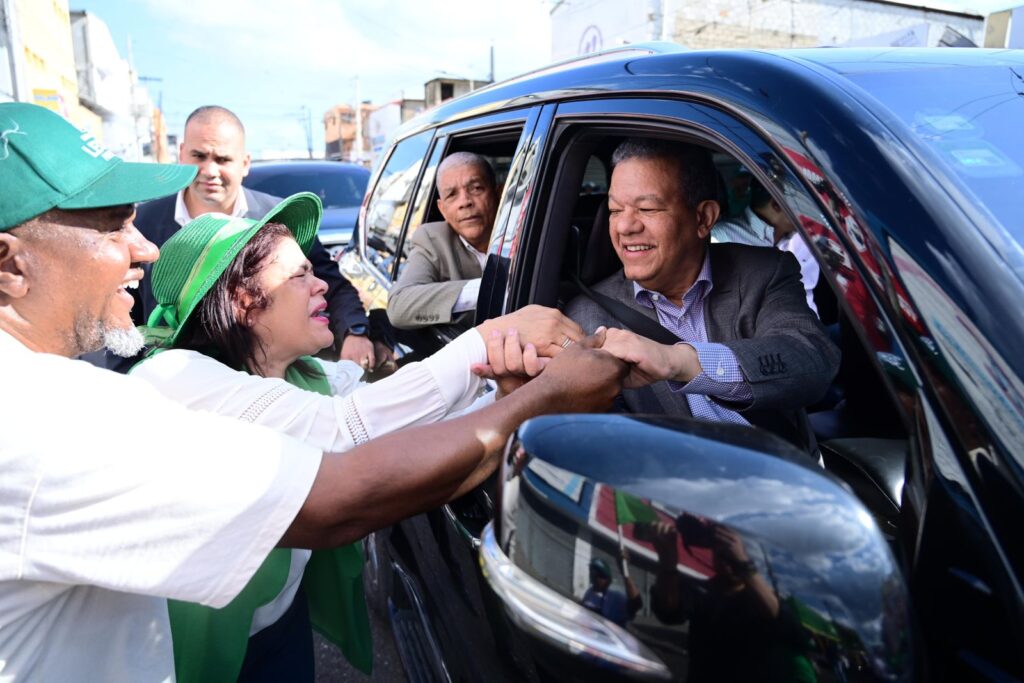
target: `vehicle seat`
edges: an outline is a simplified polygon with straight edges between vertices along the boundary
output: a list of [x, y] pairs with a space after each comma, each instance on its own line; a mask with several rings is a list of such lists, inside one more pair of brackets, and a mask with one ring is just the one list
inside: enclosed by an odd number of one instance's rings
[[609, 234], [609, 213], [606, 199], [598, 206], [588, 238], [583, 246], [580, 279], [588, 286], [595, 284], [615, 273], [622, 268], [622, 264], [613, 248]]
[[560, 309], [580, 293], [577, 280], [589, 286], [603, 279], [622, 267], [608, 236], [607, 194], [590, 194], [580, 196], [574, 211], [568, 236], [558, 300]]

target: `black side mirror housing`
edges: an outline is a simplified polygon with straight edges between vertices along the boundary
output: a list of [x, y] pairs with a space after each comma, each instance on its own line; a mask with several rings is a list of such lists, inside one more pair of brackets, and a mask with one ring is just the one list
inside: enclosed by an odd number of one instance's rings
[[668, 418], [619, 415], [544, 416], [526, 422], [511, 442], [502, 467], [497, 520], [484, 534], [480, 558], [491, 586], [504, 604], [506, 615], [547, 653], [561, 653], [560, 665], [584, 674], [594, 665], [636, 678], [655, 680], [685, 677], [703, 680], [801, 680], [800, 671], [832, 671], [837, 679], [899, 681], [912, 679], [913, 653], [907, 588], [890, 549], [865, 506], [799, 449], [754, 428]]

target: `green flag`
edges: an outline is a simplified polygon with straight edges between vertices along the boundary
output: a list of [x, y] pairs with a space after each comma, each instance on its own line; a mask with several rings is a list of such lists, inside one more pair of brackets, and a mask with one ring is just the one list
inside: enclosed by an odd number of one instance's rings
[[659, 521], [656, 511], [651, 506], [635, 496], [618, 491], [614, 491], [617, 522], [620, 526], [627, 523], [654, 523]]

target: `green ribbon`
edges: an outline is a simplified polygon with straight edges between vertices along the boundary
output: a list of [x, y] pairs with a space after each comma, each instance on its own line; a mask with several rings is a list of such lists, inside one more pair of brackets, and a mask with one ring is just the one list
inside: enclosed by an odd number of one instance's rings
[[221, 259], [236, 243], [237, 235], [250, 229], [255, 222], [247, 219], [233, 219], [220, 228], [208, 242], [197, 259], [179, 294], [173, 328], [177, 328], [179, 320], [187, 313], [205, 288], [204, 285], [211, 276], [217, 277], [221, 274], [217, 270]]
[[[168, 601], [177, 680], [181, 683], [236, 681], [245, 657], [253, 615], [257, 608], [267, 604], [279, 595], [285, 584], [291, 563], [291, 549], [274, 549], [239, 595], [224, 608], [216, 609], [172, 600]], [[373, 660], [371, 630], [363, 592], [362, 571], [364, 561], [361, 544], [357, 543], [330, 550], [314, 551], [305, 569], [302, 584], [308, 600], [311, 621], [315, 629], [339, 647], [351, 664], [369, 676]], [[314, 358], [304, 357], [305, 367], [318, 370], [315, 377], [304, 376], [293, 364], [286, 372], [285, 380], [301, 389], [331, 396], [329, 383]]]
[[236, 237], [252, 227], [256, 222], [249, 219], [234, 218], [221, 227], [206, 244], [194, 263], [174, 303], [159, 303], [149, 316], [146, 326], [140, 328], [149, 345], [153, 342], [162, 342], [175, 334], [181, 326], [182, 319], [207, 289], [206, 284], [211, 277], [220, 277], [219, 266], [222, 259], [237, 242]]

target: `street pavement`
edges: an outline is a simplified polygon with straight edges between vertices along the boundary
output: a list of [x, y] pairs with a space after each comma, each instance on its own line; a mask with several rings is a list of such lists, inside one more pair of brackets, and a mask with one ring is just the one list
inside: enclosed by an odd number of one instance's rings
[[372, 676], [367, 676], [350, 665], [336, 646], [314, 632], [315, 669], [315, 683], [366, 683], [370, 681], [393, 683], [406, 683], [406, 677], [386, 619], [378, 616], [373, 610], [369, 610], [374, 649], [374, 662]]

